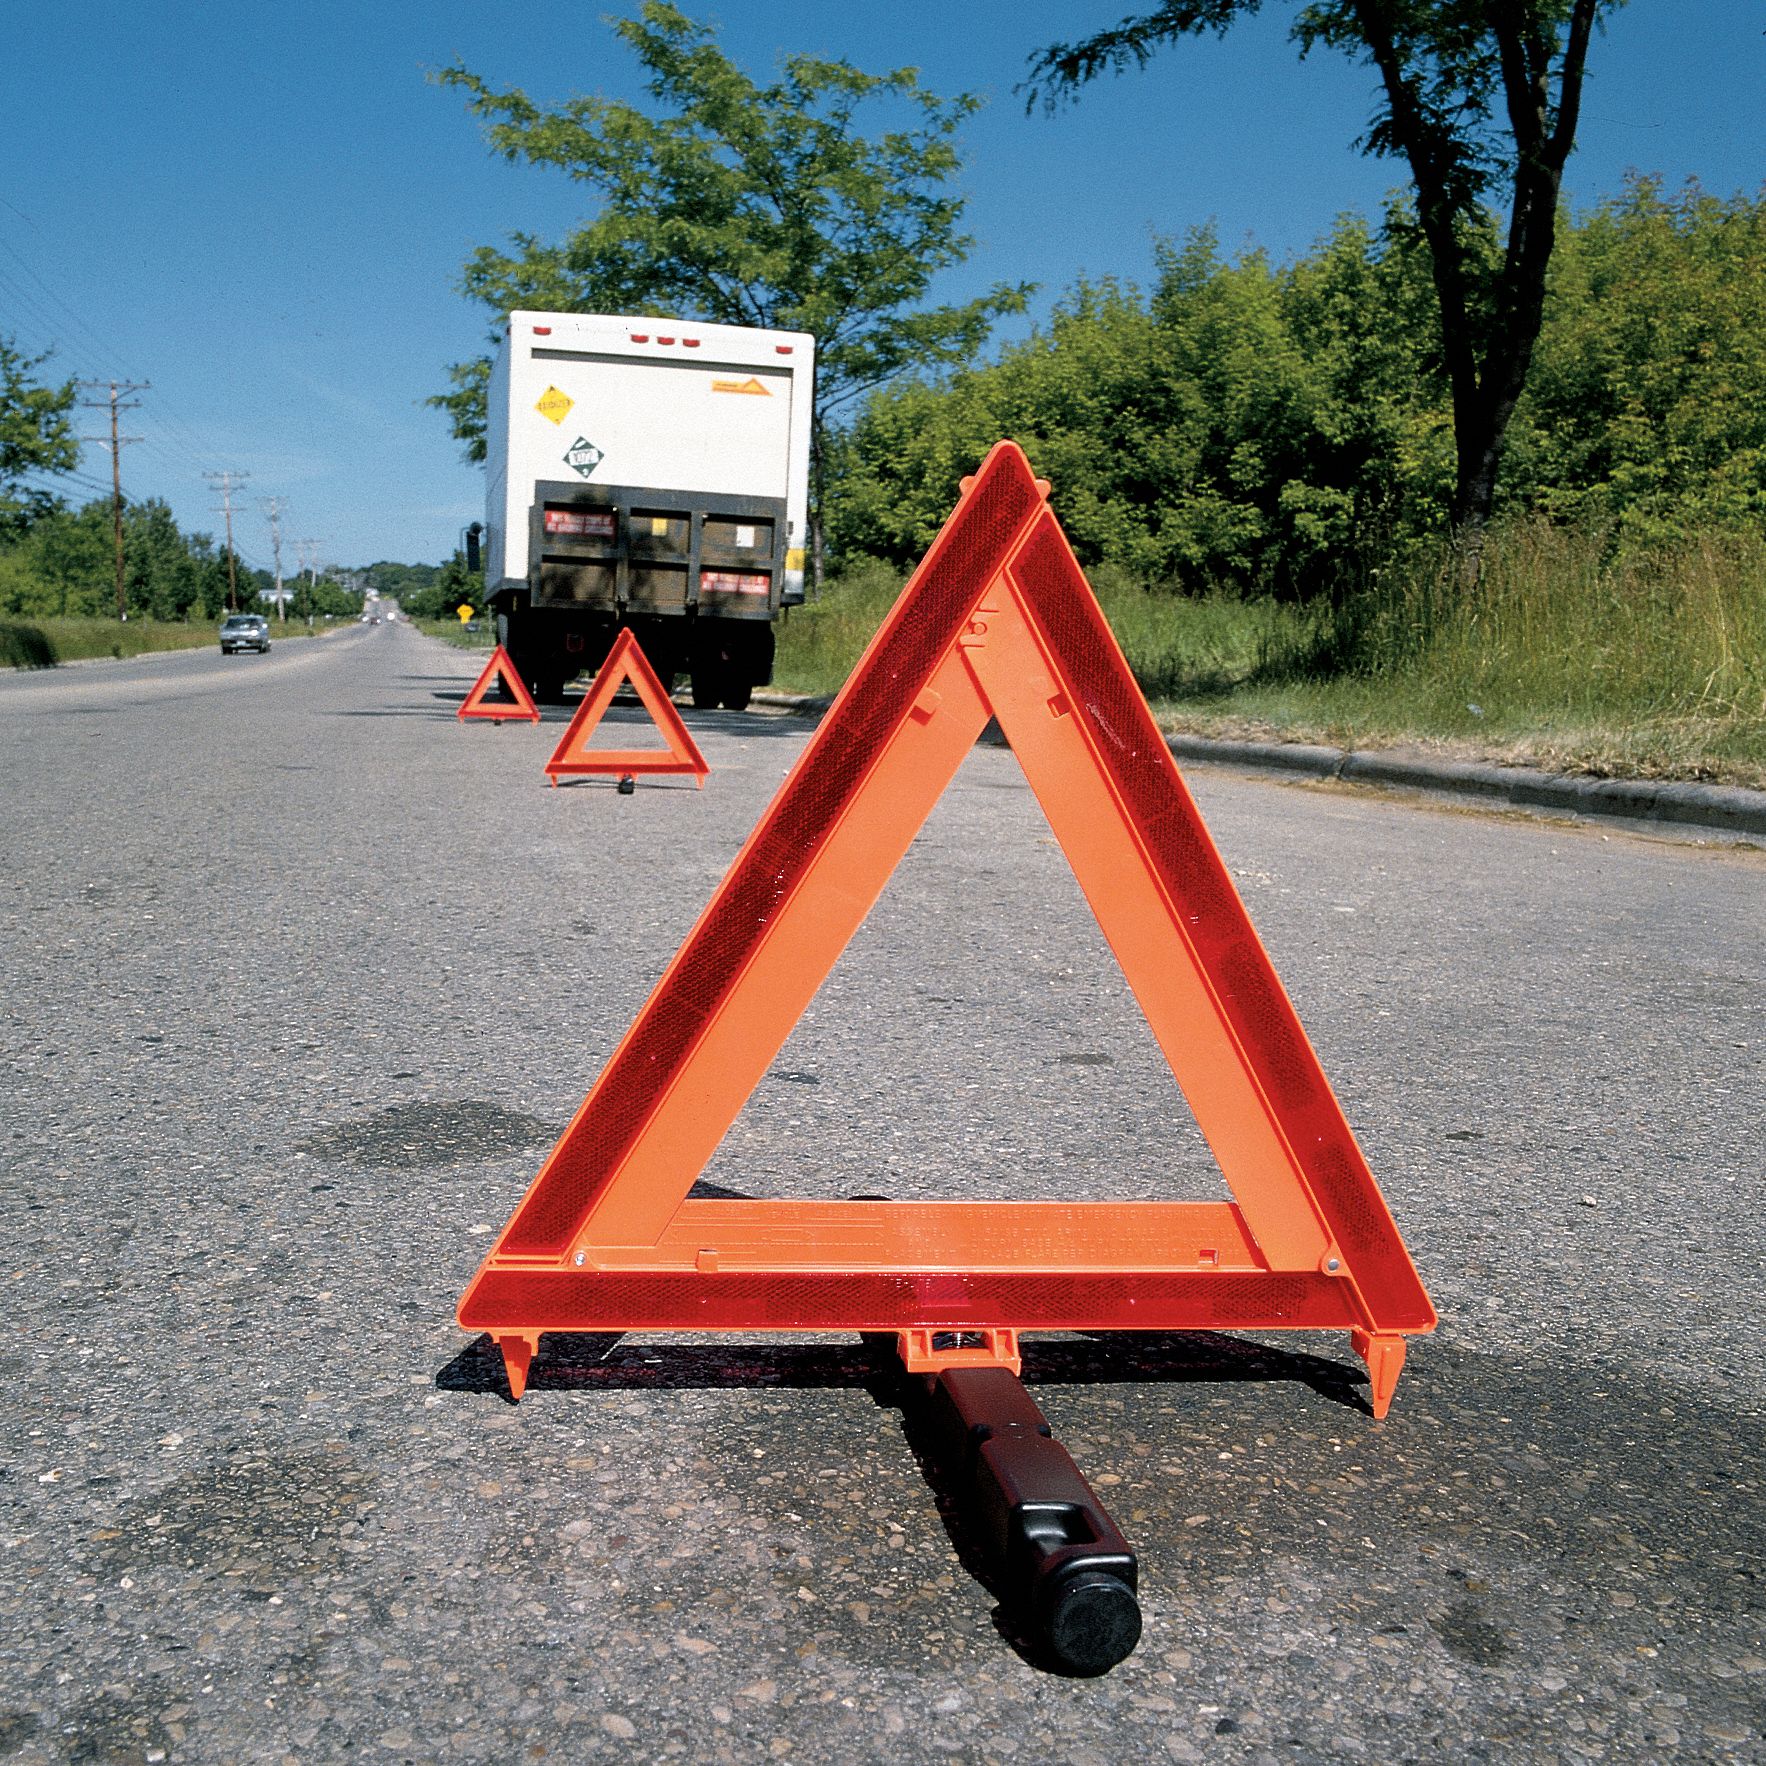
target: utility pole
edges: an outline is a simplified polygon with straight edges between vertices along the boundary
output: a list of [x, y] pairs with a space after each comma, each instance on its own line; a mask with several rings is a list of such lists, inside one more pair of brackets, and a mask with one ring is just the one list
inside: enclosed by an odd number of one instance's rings
[[283, 596], [283, 583], [280, 556], [281, 543], [280, 522], [285, 499], [273, 496], [262, 500], [271, 529], [274, 565], [275, 600], [279, 622], [285, 622], [286, 614]]
[[230, 468], [203, 472], [204, 479], [219, 483], [223, 502], [222, 511], [225, 516], [229, 590], [228, 595], [229, 611], [237, 612], [236, 565], [232, 535], [232, 500], [236, 483], [248, 478], [250, 474]]
[[308, 586], [307, 613], [309, 628], [314, 624], [314, 611], [313, 596], [318, 570], [318, 563], [322, 541], [309, 537], [296, 542], [299, 547], [306, 571]]
[[121, 410], [138, 408], [140, 400], [121, 401], [120, 394], [149, 390], [150, 383], [129, 383], [80, 379], [77, 383], [81, 389], [103, 393], [107, 388], [107, 396], [83, 399], [80, 403], [87, 408], [108, 408], [110, 415], [110, 437], [85, 437], [81, 439], [99, 445], [108, 445], [112, 456], [113, 474], [113, 514], [116, 600], [119, 622], [127, 619], [124, 574], [124, 553], [120, 475], [120, 447], [144, 438], [122, 436], [119, 432], [119, 414]]

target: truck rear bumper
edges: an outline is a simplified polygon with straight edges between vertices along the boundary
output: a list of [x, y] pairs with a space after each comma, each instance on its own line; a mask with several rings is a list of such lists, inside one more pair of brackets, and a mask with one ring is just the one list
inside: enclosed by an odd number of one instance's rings
[[727, 618], [701, 611], [695, 616], [648, 614], [629, 609], [622, 619], [612, 608], [521, 604], [517, 596], [498, 597], [497, 636], [536, 695], [553, 698], [580, 672], [598, 670], [622, 626], [631, 628], [649, 663], [668, 686], [680, 675], [717, 682], [713, 695], [722, 693], [722, 684], [744, 683], [750, 688], [771, 682], [775, 633], [765, 618]]

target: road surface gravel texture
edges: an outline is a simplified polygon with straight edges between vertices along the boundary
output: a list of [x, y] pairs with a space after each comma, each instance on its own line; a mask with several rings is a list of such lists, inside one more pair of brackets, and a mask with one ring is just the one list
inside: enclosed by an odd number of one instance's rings
[[[495, 1353], [453, 1326], [456, 1296], [808, 736], [799, 720], [688, 712], [711, 779], [547, 787], [541, 769], [560, 728], [455, 722], [476, 660], [394, 624], [247, 659], [195, 654], [0, 680], [6, 1300], [0, 1482], [0, 1761], [763, 1761], [1754, 1760], [1765, 1754], [1760, 1313], [1766, 854], [1389, 802], [1348, 788], [1199, 773], [1196, 793], [1441, 1309], [1380, 1424], [1341, 1337], [1059, 1337], [1027, 1345], [1025, 1381], [1140, 1553], [1146, 1635], [1129, 1661], [1095, 1681], [1044, 1674], [1012, 1646], [859, 1343], [549, 1338], [525, 1401], [508, 1404]], [[748, 1194], [1042, 1197], [1221, 1196], [1221, 1184], [1008, 750], [978, 748], [704, 1177]]]

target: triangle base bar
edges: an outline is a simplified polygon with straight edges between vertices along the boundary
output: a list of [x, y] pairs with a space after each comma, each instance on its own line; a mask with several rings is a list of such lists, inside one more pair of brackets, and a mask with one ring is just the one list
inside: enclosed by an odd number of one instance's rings
[[[552, 776], [566, 777], [645, 773], [662, 774], [694, 773], [696, 769], [665, 751], [654, 749], [632, 750], [596, 750], [592, 758], [581, 762], [550, 762], [545, 770]], [[695, 774], [702, 780], [704, 774]]]
[[[744, 1198], [685, 1200], [653, 1244], [584, 1245], [582, 1267], [572, 1261], [549, 1266], [677, 1273], [714, 1269], [724, 1273], [818, 1272], [825, 1274], [962, 1271], [1003, 1273], [1059, 1267], [1078, 1272], [1261, 1273], [1273, 1267], [1256, 1249], [1240, 1211], [1233, 1204], [1177, 1202], [1074, 1203], [1017, 1201], [1011, 1203], [816, 1201]], [[547, 1262], [497, 1259], [497, 1268], [548, 1267]]]
[[502, 1268], [484, 1272], [458, 1313], [461, 1326], [497, 1335], [552, 1331], [703, 1330], [728, 1331], [1073, 1330], [1353, 1329], [1361, 1326], [1352, 1291], [1343, 1279], [1322, 1274], [1121, 1272], [1078, 1274], [1066, 1269], [1018, 1269], [1009, 1274], [903, 1273], [716, 1273]]

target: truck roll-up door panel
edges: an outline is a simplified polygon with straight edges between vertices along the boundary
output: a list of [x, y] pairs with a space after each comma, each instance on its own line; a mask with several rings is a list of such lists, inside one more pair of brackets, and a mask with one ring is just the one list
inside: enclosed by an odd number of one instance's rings
[[695, 605], [708, 615], [740, 619], [768, 619], [776, 611], [783, 580], [786, 529], [783, 499], [666, 491], [609, 484], [573, 484], [552, 480], [535, 486], [539, 498], [531, 512], [530, 549], [537, 564], [533, 576], [535, 605], [593, 605], [613, 611], [622, 604], [630, 613], [680, 613]]

